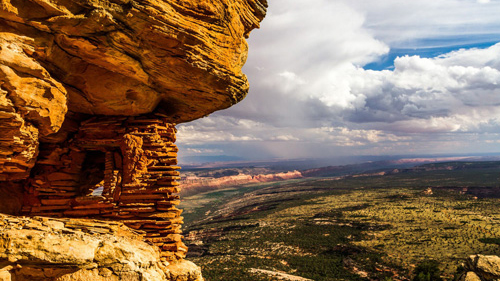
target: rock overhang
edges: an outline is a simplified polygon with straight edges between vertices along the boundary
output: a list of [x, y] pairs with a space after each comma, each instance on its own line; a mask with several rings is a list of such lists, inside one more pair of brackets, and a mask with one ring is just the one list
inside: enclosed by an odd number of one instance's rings
[[35, 165], [40, 142], [62, 143], [78, 130], [78, 123], [93, 116], [136, 116], [151, 113], [161, 114], [171, 123], [187, 122], [228, 107], [242, 100], [248, 92], [248, 81], [241, 69], [246, 60], [248, 48], [246, 39], [253, 28], [257, 28], [265, 15], [267, 0], [180, 0], [176, 1], [140, 0], [2, 0], [0, 7], [0, 128], [3, 133], [0, 137], [0, 181], [22, 180], [28, 177], [30, 169]]
[[10, 35], [17, 37], [11, 43], [22, 49], [26, 60], [31, 60], [44, 74], [44, 78], [51, 78], [62, 85], [52, 85], [67, 93], [67, 104], [70, 111], [92, 115], [138, 115], [158, 111], [165, 113], [176, 123], [190, 121], [228, 107], [243, 99], [248, 90], [248, 82], [241, 69], [246, 60], [247, 46], [245, 39], [253, 28], [257, 28], [265, 13], [266, 1], [234, 0], [204, 1], [95, 1], [91, 0], [55, 1], [6, 1], [0, 14], [2, 39]]
[[[265, 14], [267, 0], [176, 0], [0, 0], [0, 196], [0, 211], [4, 213], [51, 217], [66, 217], [120, 221], [135, 232], [138, 242], [148, 241], [155, 253], [152, 273], [163, 275], [168, 280], [177, 280], [176, 271], [189, 273], [193, 280], [201, 279], [188, 272], [200, 271], [194, 265], [186, 270], [184, 258], [187, 248], [182, 241], [182, 210], [175, 207], [179, 202], [177, 151], [175, 144], [175, 123], [187, 122], [228, 107], [242, 100], [248, 91], [248, 82], [241, 69], [246, 60], [248, 48], [246, 40], [251, 30], [258, 27]], [[44, 270], [36, 267], [20, 272], [22, 262], [16, 257], [3, 255], [0, 260], [17, 260], [0, 271], [1, 276], [36, 274]], [[18, 233], [20, 244], [7, 246], [22, 251], [34, 242], [33, 230], [44, 237], [52, 229], [28, 229], [29, 235]], [[114, 276], [111, 270], [87, 271], [83, 269], [75, 272], [74, 280], [89, 280], [98, 275]], [[116, 223], [93, 221], [89, 225], [103, 224], [105, 230], [93, 229], [99, 234]], [[157, 263], [174, 262], [174, 268], [155, 268]], [[50, 244], [56, 259], [65, 256], [57, 254], [65, 250]], [[54, 242], [64, 244], [66, 237], [56, 236]], [[53, 260], [54, 268], [58, 268], [59, 260]], [[43, 260], [33, 255], [32, 260]], [[79, 243], [72, 240], [66, 245]]]

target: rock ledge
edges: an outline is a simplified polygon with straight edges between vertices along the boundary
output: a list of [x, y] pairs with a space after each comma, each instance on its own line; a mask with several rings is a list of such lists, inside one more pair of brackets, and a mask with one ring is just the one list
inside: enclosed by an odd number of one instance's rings
[[487, 281], [500, 280], [500, 257], [492, 255], [473, 255], [469, 257], [464, 265], [466, 271], [459, 280], [464, 281]]
[[20, 217], [14, 217], [0, 214], [0, 281], [27, 280], [82, 281], [86, 280], [101, 281], [202, 281], [201, 269], [189, 261], [183, 261], [173, 264], [160, 261], [160, 253], [158, 248], [143, 241], [141, 236], [136, 234], [121, 223], [117, 222], [76, 219], [57, 219], [37, 217], [32, 218]]

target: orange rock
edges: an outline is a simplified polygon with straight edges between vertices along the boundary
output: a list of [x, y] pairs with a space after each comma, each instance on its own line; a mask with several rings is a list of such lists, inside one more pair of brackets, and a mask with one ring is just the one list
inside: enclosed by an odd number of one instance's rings
[[[245, 39], [264, 17], [267, 4], [266, 0], [184, 0], [180, 1], [166, 0], [127, 1], [127, 6], [112, 1], [70, 0], [29, 0], [23, 1], [3, 0], [0, 9], [0, 130], [2, 134], [0, 141], [0, 181], [25, 179], [37, 158], [39, 139], [62, 142], [67, 135], [62, 133], [55, 137], [49, 137], [61, 128], [68, 109], [73, 113], [83, 113], [93, 115], [124, 115], [133, 116], [153, 112], [161, 113], [174, 123], [190, 121], [231, 106], [243, 99], [248, 90], [248, 82], [241, 69], [246, 60], [248, 47]], [[163, 137], [175, 141], [174, 129], [157, 127]], [[157, 126], [155, 122], [142, 121], [142, 124]]]
[[58, 172], [56, 172], [48, 175], [47, 178], [49, 181], [59, 181], [61, 180], [74, 181], [79, 178], [77, 176], [70, 174]]
[[[136, 228], [139, 234], [151, 233], [149, 240], [164, 248], [169, 246], [174, 253], [162, 252], [162, 257], [169, 260], [182, 259], [187, 249], [181, 240], [181, 211], [172, 206], [179, 204], [179, 197], [170, 193], [179, 193], [177, 155], [175, 123], [190, 121], [231, 106], [243, 99], [248, 90], [248, 82], [241, 70], [247, 55], [247, 38], [251, 30], [258, 27], [265, 14], [267, 0], [101, 0], [1, 0], [0, 7], [0, 194], [9, 194], [5, 181], [13, 182], [16, 187], [15, 199], [27, 205], [6, 206], [0, 197], [0, 204], [13, 212], [17, 209], [32, 215], [106, 218], [112, 220], [131, 220], [130, 226]], [[110, 232], [99, 227], [90, 229], [93, 233], [100, 234]]]
[[136, 115], [151, 112], [158, 106], [175, 121], [186, 121], [195, 119], [217, 110], [229, 107], [243, 98], [248, 90], [248, 81], [240, 71], [246, 59], [247, 47], [245, 39], [253, 28], [257, 28], [265, 13], [266, 1], [229, 0], [133, 1], [128, 5], [121, 5], [106, 1], [50, 1], [22, 2], [6, 0], [3, 4], [4, 10], [0, 17], [25, 24], [23, 29], [12, 23], [13, 33], [43, 40], [34, 40], [28, 44], [28, 53], [36, 60], [42, 60], [51, 74], [66, 85], [70, 98], [69, 106], [71, 110], [89, 114], [118, 115]]
[[44, 205], [69, 205], [69, 204], [71, 200], [69, 199], [42, 199], [41, 202]]
[[123, 157], [124, 177], [124, 183], [128, 183], [135, 182], [137, 177], [148, 171], [147, 170], [146, 165], [147, 159], [142, 148], [143, 140], [139, 137], [128, 134], [126, 134], [123, 138], [122, 142], [120, 146], [122, 153]]
[[38, 151], [38, 139], [58, 131], [62, 124], [67, 110], [66, 101], [66, 91], [62, 84], [55, 80], [47, 70], [28, 55], [34, 51], [34, 40], [6, 31], [3, 27], [0, 31], [0, 122], [0, 181], [24, 179], [28, 176], [30, 169], [34, 166]]

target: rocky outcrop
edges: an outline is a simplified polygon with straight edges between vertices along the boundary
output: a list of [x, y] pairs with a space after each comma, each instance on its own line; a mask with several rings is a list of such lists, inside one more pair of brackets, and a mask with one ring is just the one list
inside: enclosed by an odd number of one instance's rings
[[80, 281], [89, 280], [154, 281], [168, 280], [179, 281], [202, 281], [200, 269], [190, 262], [186, 261], [171, 264], [160, 260], [160, 253], [158, 248], [143, 242], [141, 237], [120, 223], [91, 220], [69, 219], [53, 219], [37, 217], [29, 218], [0, 215], [0, 280], [31, 280]]
[[461, 281], [489, 281], [500, 280], [500, 257], [491, 255], [474, 255], [469, 257], [464, 265], [466, 271], [460, 278]]
[[[247, 55], [246, 39], [252, 29], [258, 27], [265, 14], [267, 0], [0, 0], [0, 212], [53, 217], [78, 217], [120, 221], [137, 232], [137, 237], [130, 241], [120, 238], [124, 230], [109, 230], [117, 225], [110, 221], [97, 228], [88, 224], [73, 231], [74, 220], [46, 221], [8, 218], [0, 235], [0, 280], [55, 280], [197, 280], [197, 269], [182, 260], [187, 250], [182, 241], [180, 210], [175, 207], [179, 202], [177, 151], [175, 144], [175, 123], [190, 121], [228, 107], [243, 99], [248, 90], [248, 82], [241, 70]], [[178, 262], [164, 271], [159, 261]], [[82, 229], [92, 229], [90, 236], [81, 234]], [[153, 251], [141, 240], [156, 245]], [[107, 254], [119, 257], [108, 261]], [[175, 272], [190, 272], [187, 277]]]
[[248, 174], [242, 174], [230, 176], [225, 176], [216, 178], [214, 177], [207, 177], [189, 176], [181, 179], [182, 188], [182, 195], [187, 195], [220, 188], [245, 184], [278, 181], [302, 178], [303, 177], [300, 171], [294, 171], [265, 174], [250, 175]]
[[125, 225], [138, 231], [147, 240], [162, 250], [162, 258], [170, 261], [184, 258], [187, 248], [182, 242], [181, 227], [183, 220], [180, 209], [176, 208], [179, 203], [179, 191], [177, 157], [177, 148], [174, 143], [176, 130], [173, 124], [166, 123], [165, 118], [140, 116], [142, 117], [106, 117], [94, 118], [82, 123], [77, 133], [67, 146], [55, 145], [45, 145], [42, 149], [31, 177], [24, 185], [26, 191], [22, 214], [55, 217], [78, 217], [108, 219], [116, 221], [123, 221]]
[[63, 1], [27, 0], [19, 1], [3, 0], [0, 15], [2, 19], [2, 38], [9, 38], [2, 48], [2, 57], [13, 58], [8, 62], [1, 61], [19, 71], [46, 83], [39, 90], [49, 89], [56, 98], [68, 92], [70, 110], [90, 114], [115, 115], [134, 115], [152, 112], [159, 104], [176, 121], [186, 121], [195, 119], [219, 109], [225, 108], [242, 99], [248, 88], [248, 82], [240, 70], [246, 60], [247, 46], [245, 39], [264, 17], [266, 4], [264, 0], [172, 1], [149, 0], [145, 1], [120, 0], [116, 1], [101, 1], [81, 0]]
[[0, 132], [0, 181], [25, 179], [28, 175], [30, 169], [34, 166], [38, 150], [38, 143], [39, 137], [43, 137], [56, 132], [61, 128], [67, 109], [66, 91], [62, 84], [54, 79], [44, 67], [30, 57], [36, 52], [35, 39], [5, 31], [8, 27], [0, 18]]
[[137, 115], [154, 112], [163, 113], [174, 123], [190, 121], [228, 107], [243, 99], [248, 90], [248, 82], [241, 70], [247, 55], [247, 44], [245, 39], [253, 28], [258, 27], [265, 14], [266, 0], [184, 0], [180, 1], [154, 0], [139, 1], [129, 0], [51, 0], [1, 0], [0, 5], [0, 131], [0, 180], [16, 180], [26, 178], [37, 157], [39, 139], [55, 141], [45, 137], [58, 131], [66, 117], [67, 110], [73, 113], [72, 117], [80, 121], [88, 115]]

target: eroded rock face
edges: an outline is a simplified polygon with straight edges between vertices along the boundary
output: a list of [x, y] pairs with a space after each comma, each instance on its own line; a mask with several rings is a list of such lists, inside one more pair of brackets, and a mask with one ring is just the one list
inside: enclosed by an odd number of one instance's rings
[[193, 120], [230, 106], [243, 99], [248, 90], [248, 82], [241, 70], [247, 56], [247, 44], [245, 39], [253, 28], [258, 27], [265, 14], [266, 0], [149, 0], [143, 1], [117, 0], [0, 0], [0, 131], [0, 181], [25, 179], [37, 156], [39, 139], [44, 138], [58, 131], [64, 121], [67, 110], [88, 115], [139, 115], [154, 112], [165, 114], [173, 124]]
[[[241, 69], [246, 60], [247, 46], [245, 39], [264, 17], [267, 0], [0, 0], [0, 213], [57, 216], [88, 217], [123, 220], [125, 224], [143, 233], [137, 237], [123, 229], [121, 224], [92, 222], [89, 226], [82, 221], [14, 218], [1, 217], [0, 228], [0, 280], [175, 280], [180, 281], [201, 280], [198, 268], [182, 259], [187, 249], [182, 243], [180, 210], [174, 207], [178, 202], [176, 154], [174, 147], [174, 123], [187, 122], [228, 107], [243, 99], [248, 90], [248, 82]], [[140, 125], [123, 137], [106, 139], [106, 135], [117, 131], [100, 130], [98, 145], [85, 143], [96, 139], [79, 137], [85, 124], [93, 120], [106, 128], [109, 115], [112, 120], [142, 120]], [[161, 259], [181, 262], [166, 268]], [[102, 195], [86, 194], [101, 187]], [[142, 241], [146, 238], [157, 246], [152, 247]], [[148, 116], [154, 116], [155, 120], [143, 121]]]
[[231, 186], [248, 183], [257, 183], [277, 181], [301, 178], [303, 177], [301, 171], [293, 171], [277, 173], [261, 174], [254, 175], [246, 174], [241, 174], [214, 178], [216, 177], [200, 177], [192, 175], [183, 178], [181, 183], [182, 185], [182, 195], [185, 196], [189, 195], [225, 187], [226, 186]]
[[466, 261], [464, 265], [466, 271], [460, 278], [459, 280], [464, 281], [481, 281], [479, 280], [489, 281], [500, 280], [500, 257], [492, 255], [471, 255]]
[[25, 192], [21, 214], [35, 216], [85, 218], [104, 219], [123, 222], [161, 250], [162, 260], [169, 261], [184, 259], [187, 249], [182, 240], [181, 226], [183, 222], [182, 211], [176, 207], [179, 203], [179, 171], [180, 167], [176, 165], [178, 148], [174, 145], [176, 131], [174, 126], [158, 116], [140, 117], [96, 117], [82, 123], [77, 134], [69, 141], [70, 145], [43, 145], [35, 167], [30, 178], [24, 185]]
[[44, 67], [55, 79], [63, 84], [69, 95], [69, 108], [73, 111], [91, 114], [114, 115], [135, 115], [153, 112], [158, 105], [176, 122], [189, 121], [230, 106], [243, 98], [248, 88], [248, 82], [240, 70], [246, 60], [247, 48], [245, 38], [253, 28], [257, 27], [265, 12], [265, 0], [256, 0], [138, 1], [121, 0], [115, 1], [77, 0], [65, 1], [24, 0], [20, 1], [2, 0], [0, 15], [2, 19], [2, 37], [9, 34], [17, 48], [22, 48], [21, 44], [27, 45], [30, 50], [25, 56], [33, 64], [39, 64], [40, 74]]
[[[35, 42], [34, 38], [29, 38], [8, 32], [0, 32], [0, 174], [0, 181], [22, 179], [27, 177], [30, 169], [34, 166], [38, 150], [38, 143], [39, 137], [47, 136], [58, 131], [63, 123], [67, 109], [66, 91], [62, 84], [58, 82], [36, 61], [29, 56], [35, 53]], [[0, 31], [2, 26], [0, 21]]]
[[132, 232], [121, 223], [90, 220], [11, 217], [0, 214], [0, 280], [27, 280], [86, 281], [90, 280], [153, 281], [171, 280], [196, 281], [202, 280], [200, 269], [190, 262], [186, 261], [171, 264], [160, 261], [160, 253], [157, 247], [152, 246], [142, 241], [142, 237]]

